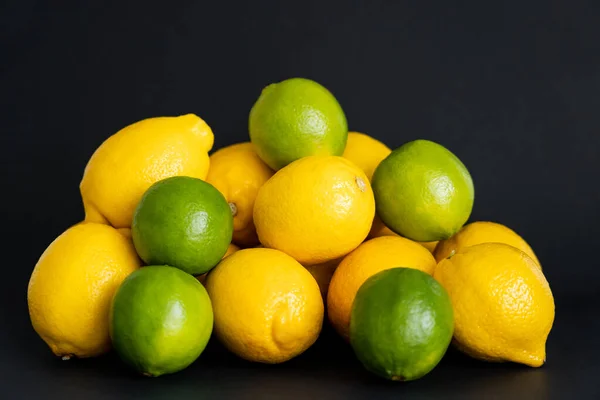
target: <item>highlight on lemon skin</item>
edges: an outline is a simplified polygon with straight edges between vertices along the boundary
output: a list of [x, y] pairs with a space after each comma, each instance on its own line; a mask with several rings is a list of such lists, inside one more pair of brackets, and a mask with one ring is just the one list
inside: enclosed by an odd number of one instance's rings
[[144, 192], [153, 184], [165, 178], [181, 175], [205, 179], [209, 168], [209, 160], [208, 153], [213, 146], [214, 136], [210, 127], [200, 118], [192, 113], [174, 117], [158, 117], [145, 119], [127, 126], [105, 140], [96, 150], [86, 166], [80, 186], [86, 221], [109, 224], [117, 228], [130, 228], [134, 211]]
[[434, 276], [449, 293], [455, 312], [455, 322], [454, 341], [459, 349], [473, 357], [483, 360], [500, 362], [505, 361], [520, 363], [533, 367], [539, 367], [545, 363], [545, 344], [554, 321], [555, 308], [553, 295], [546, 279], [535, 261], [524, 252], [512, 246], [501, 243], [484, 243], [461, 249], [449, 258], [442, 260], [435, 269]]

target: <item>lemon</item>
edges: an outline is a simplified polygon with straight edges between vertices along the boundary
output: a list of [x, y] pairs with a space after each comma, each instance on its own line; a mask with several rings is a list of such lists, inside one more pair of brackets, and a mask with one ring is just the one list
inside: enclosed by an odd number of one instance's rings
[[315, 279], [319, 287], [324, 302], [326, 302], [329, 285], [333, 275], [338, 266], [341, 261], [341, 258], [328, 261], [320, 264], [310, 265], [305, 265], [305, 267], [311, 274]]
[[375, 210], [374, 198], [368, 179], [362, 170], [345, 158], [333, 156], [309, 156], [296, 161], [280, 170], [262, 186], [256, 198], [254, 210], [254, 221], [260, 241], [265, 247], [278, 249], [286, 253], [304, 265], [314, 265], [341, 257], [357, 247], [366, 237], [370, 229]]
[[335, 271], [330, 283], [327, 298], [327, 307], [329, 320], [340, 335], [348, 339], [352, 305], [357, 292], [363, 283], [371, 276], [383, 270], [395, 267], [406, 267], [420, 270], [432, 275], [436, 264], [431, 253], [422, 246], [408, 239], [397, 236], [384, 236], [368, 240], [344, 258]]
[[[357, 132], [349, 132], [346, 148], [344, 152], [343, 157], [351, 161], [360, 168], [361, 168], [370, 182], [376, 168], [380, 163], [384, 159], [391, 153], [391, 149], [381, 142], [365, 134]], [[391, 234], [396, 235], [385, 226], [377, 215], [375, 215], [370, 232], [368, 236], [370, 238]]]
[[447, 239], [458, 231], [469, 218], [473, 206], [474, 196], [474, 188], [470, 174], [462, 162], [451, 152], [439, 144], [425, 140], [416, 140], [405, 144], [395, 150], [379, 164], [373, 176], [372, 183], [377, 205], [377, 213], [385, 225], [398, 234], [416, 241], [426, 242]]
[[325, 87], [314, 81], [302, 78], [293, 78], [266, 86], [251, 110], [249, 117], [249, 131], [251, 142], [255, 145], [257, 153], [263, 161], [273, 169], [277, 170], [302, 157], [313, 155], [342, 155], [346, 145], [348, 132], [345, 114], [335, 97]]
[[[349, 132], [347, 144], [343, 156], [351, 161], [363, 170], [370, 181], [371, 181], [375, 170], [380, 163], [391, 153], [391, 149], [381, 142], [363, 133], [355, 132]], [[368, 238], [373, 238], [381, 236], [396, 236], [397, 234], [392, 231], [382, 222], [380, 218], [376, 215], [374, 218]], [[438, 241], [430, 242], [418, 242], [432, 253]]]
[[224, 256], [222, 257], [224, 258], [240, 250], [240, 248], [234, 244], [232, 242], [228, 247], [226, 252]]
[[[376, 215], [374, 219], [372, 227], [370, 232], [368, 236], [369, 239], [384, 236], [400, 236], [394, 232], [387, 227], [383, 223], [380, 218]], [[424, 247], [429, 251], [433, 253], [439, 241], [423, 242], [415, 241]]]
[[349, 132], [346, 147], [343, 154], [343, 157], [351, 161], [364, 171], [368, 179], [371, 180], [374, 172], [379, 163], [391, 153], [391, 149], [381, 142], [363, 133], [355, 132]]
[[[234, 244], [232, 242], [228, 247], [226, 252], [224, 256], [222, 257], [224, 258], [240, 250], [240, 248]], [[208, 273], [206, 273], [196, 276], [196, 277], [204, 286]]]
[[484, 243], [462, 249], [450, 258], [442, 260], [435, 269], [434, 276], [448, 292], [453, 305], [455, 321], [454, 339], [459, 349], [476, 358], [491, 361], [510, 361], [538, 368], [546, 361], [545, 342], [554, 322], [555, 310], [553, 296], [547, 281], [535, 261], [525, 253], [510, 245], [499, 243]]
[[437, 245], [440, 242], [436, 241], [431, 241], [433, 242], [416, 242], [418, 243], [424, 247], [433, 254]]
[[91, 157], [85, 169], [80, 188], [85, 210], [85, 220], [91, 222], [107, 223], [117, 228], [127, 228], [131, 226], [134, 211], [144, 192], [154, 183], [164, 178], [181, 175], [204, 179], [208, 171], [209, 165], [208, 151], [212, 148], [214, 138], [210, 127], [200, 118], [192, 113], [176, 117], [160, 117], [144, 119], [125, 127], [104, 141]]
[[214, 309], [214, 331], [219, 340], [231, 351], [240, 357], [250, 361], [275, 364], [286, 361], [302, 353], [314, 343], [320, 332], [323, 320], [324, 308], [318, 285], [309, 272], [290, 256], [273, 249], [253, 248], [238, 251], [223, 260], [208, 274], [206, 285]]
[[30, 318], [35, 330], [57, 356], [67, 359], [73, 356], [82, 358], [96, 356], [106, 352], [111, 348], [108, 322], [110, 303], [114, 293], [124, 279], [141, 265], [131, 241], [110, 226], [93, 223], [76, 224], [68, 229], [54, 240], [44, 252], [37, 263], [30, 278], [27, 295]]
[[527, 242], [515, 232], [502, 224], [484, 221], [478, 221], [466, 225], [456, 234], [447, 240], [441, 241], [435, 251], [434, 256], [438, 262], [464, 248], [478, 244], [494, 242], [507, 244], [515, 247], [529, 255], [539, 266], [539, 261], [535, 254]]
[[210, 166], [206, 181], [214, 186], [221, 192], [228, 202], [233, 214], [234, 231], [233, 236], [233, 242], [245, 247], [251, 247], [259, 244], [253, 220], [253, 207], [259, 189], [274, 173], [258, 156], [251, 143], [245, 142], [225, 147], [217, 151], [210, 156]]

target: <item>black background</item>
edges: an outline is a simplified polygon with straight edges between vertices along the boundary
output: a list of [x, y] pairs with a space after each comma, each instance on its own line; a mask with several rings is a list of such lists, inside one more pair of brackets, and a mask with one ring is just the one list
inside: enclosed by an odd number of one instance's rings
[[[3, 1], [0, 10], [0, 90], [2, 169], [2, 262], [0, 383], [4, 399], [37, 396], [69, 398], [293, 398], [408, 397], [505, 398], [599, 398], [600, 355], [598, 310], [593, 304], [600, 287], [600, 272], [596, 255], [600, 223], [598, 174], [600, 142], [600, 1], [490, 2], [328, 1], [324, 0], [231, 2], [226, 1], [142, 2], [37, 2]], [[196, 113], [210, 124], [216, 135], [216, 148], [247, 139], [247, 114], [264, 85], [297, 75], [320, 81], [336, 95], [347, 115], [350, 129], [366, 132], [394, 147], [418, 137], [438, 141], [459, 156], [471, 171], [477, 195], [471, 220], [494, 220], [508, 225], [525, 237], [536, 251], [555, 295], [557, 318], [548, 342], [548, 363], [538, 370], [515, 365], [477, 362], [451, 351], [438, 368], [421, 380], [406, 384], [388, 383], [365, 372], [342, 342], [326, 327], [322, 338], [306, 354], [279, 366], [252, 365], [227, 353], [213, 340], [198, 362], [179, 374], [152, 379], [134, 376], [112, 354], [99, 359], [62, 362], [54, 358], [32, 329], [27, 314], [26, 289], [29, 276], [41, 252], [61, 232], [84, 217], [77, 186], [88, 158], [103, 140], [127, 124], [150, 116]]]

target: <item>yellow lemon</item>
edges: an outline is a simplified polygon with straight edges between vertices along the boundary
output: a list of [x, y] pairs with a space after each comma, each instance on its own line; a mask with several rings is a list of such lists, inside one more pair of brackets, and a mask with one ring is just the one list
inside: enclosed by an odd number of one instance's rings
[[453, 306], [455, 323], [454, 338], [458, 348], [476, 358], [491, 361], [511, 361], [539, 368], [545, 361], [545, 343], [554, 321], [555, 309], [553, 296], [547, 281], [535, 261], [525, 253], [510, 245], [498, 243], [484, 243], [459, 250], [455, 255], [440, 262], [435, 270], [434, 276], [449, 293]]
[[344, 338], [348, 339], [351, 310], [354, 299], [358, 290], [367, 279], [378, 272], [395, 267], [403, 267], [417, 269], [432, 275], [435, 268], [435, 260], [429, 251], [417, 243], [399, 236], [384, 236], [366, 241], [343, 259], [335, 271], [330, 283], [327, 298], [328, 317], [333, 326]]
[[459, 251], [467, 247], [483, 243], [504, 243], [513, 246], [529, 255], [540, 267], [540, 263], [532, 249], [524, 239], [511, 229], [498, 223], [483, 221], [478, 221], [466, 225], [456, 234], [450, 238], [440, 242], [435, 251], [434, 256], [438, 262]]
[[367, 238], [374, 238], [384, 236], [400, 236], [387, 227], [376, 214], [371, 228]]
[[223, 260], [208, 274], [206, 286], [212, 302], [214, 313], [214, 332], [221, 342], [231, 351], [246, 360], [265, 363], [282, 363], [302, 353], [314, 343], [321, 331], [324, 309], [318, 285], [309, 272], [290, 256], [273, 249], [253, 248], [238, 251]]
[[351, 161], [364, 171], [367, 177], [370, 181], [376, 168], [382, 160], [388, 156], [391, 152], [391, 149], [381, 142], [365, 134], [357, 132], [349, 132], [346, 146], [343, 157]]
[[[222, 259], [240, 250], [240, 248], [234, 244], [232, 242], [228, 247], [226, 252]], [[208, 273], [204, 273], [196, 277], [203, 285], [205, 284]]]
[[110, 349], [109, 326], [109, 310], [112, 297], [121, 282], [141, 265], [131, 241], [113, 228], [104, 224], [87, 223], [75, 225], [56, 238], [44, 252], [33, 270], [28, 287], [28, 305], [32, 324], [35, 330], [57, 356], [67, 359], [73, 356], [84, 358], [99, 355]]
[[341, 260], [341, 258], [328, 261], [320, 264], [312, 265], [307, 265], [304, 267], [308, 270], [318, 283], [324, 303], [326, 301], [328, 289], [333, 275]]
[[107, 139], [94, 153], [86, 166], [80, 186], [87, 221], [92, 222], [107, 223], [117, 228], [130, 228], [134, 211], [144, 192], [154, 183], [165, 178], [182, 175], [205, 179], [209, 166], [208, 152], [212, 147], [214, 138], [210, 127], [200, 118], [192, 113], [176, 117], [160, 117], [141, 120], [122, 129]]
[[[374, 238], [384, 236], [399, 236], [386, 226], [376, 214], [374, 219], [372, 227], [370, 232], [367, 238]], [[423, 242], [415, 242], [418, 243], [424, 247], [429, 251], [433, 253], [439, 241]]]
[[[357, 132], [349, 132], [347, 144], [344, 152], [343, 157], [351, 161], [360, 168], [361, 168], [370, 182], [374, 172], [379, 163], [391, 153], [391, 149], [381, 142], [365, 134]], [[370, 232], [368, 236], [370, 238], [387, 235], [396, 235], [383, 224], [378, 216], [375, 215]]]
[[254, 221], [260, 241], [265, 247], [273, 248], [283, 251], [301, 263], [307, 265], [314, 265], [341, 257], [357, 247], [367, 237], [375, 212], [375, 204], [372, 189], [364, 172], [350, 161], [338, 156], [308, 156], [295, 161], [280, 170], [262, 186], [256, 199], [254, 210]]
[[222, 257], [224, 258], [240, 250], [240, 248], [234, 244], [232, 242], [228, 247], [228, 248], [224, 256]]
[[224, 196], [229, 203], [234, 217], [233, 219], [234, 225], [233, 242], [244, 247], [251, 247], [259, 244], [253, 221], [253, 209], [258, 190], [275, 173], [258, 157], [253, 145], [249, 142], [235, 144], [221, 149], [210, 155], [210, 166], [206, 181], [216, 187]]
[[436, 241], [432, 241], [430, 242], [416, 242], [418, 243], [424, 247], [431, 253], [433, 254], [437, 245], [440, 242]]

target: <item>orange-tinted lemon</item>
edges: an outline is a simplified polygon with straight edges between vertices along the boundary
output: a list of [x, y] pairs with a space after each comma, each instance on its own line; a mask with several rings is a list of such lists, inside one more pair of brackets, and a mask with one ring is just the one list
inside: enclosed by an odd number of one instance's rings
[[417, 269], [432, 275], [436, 264], [435, 260], [429, 251], [419, 244], [408, 239], [397, 236], [384, 236], [366, 241], [343, 259], [333, 274], [329, 287], [327, 302], [329, 320], [335, 328], [343, 337], [348, 338], [351, 309], [356, 293], [362, 284], [371, 276], [385, 269], [396, 267], [404, 267]]
[[233, 242], [244, 247], [251, 247], [259, 244], [253, 220], [253, 207], [259, 189], [274, 173], [257, 155], [253, 145], [248, 142], [231, 145], [218, 150], [210, 156], [210, 168], [206, 180], [218, 189], [227, 200], [232, 211], [234, 227]]

